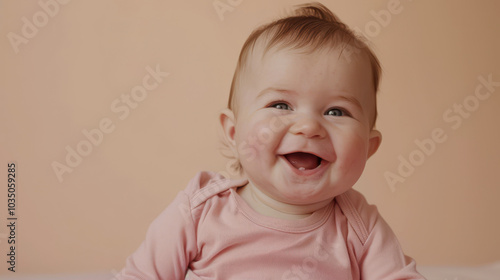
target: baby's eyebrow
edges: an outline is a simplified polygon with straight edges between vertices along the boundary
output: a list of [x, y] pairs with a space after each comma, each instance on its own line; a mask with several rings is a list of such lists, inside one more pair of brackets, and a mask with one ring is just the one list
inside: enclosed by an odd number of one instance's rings
[[338, 98], [346, 101], [354, 105], [361, 111], [363, 111], [362, 105], [361, 105], [360, 101], [356, 98], [352, 96], [348, 96], [340, 95], [342, 96], [338, 96]]
[[266, 94], [266, 93], [273, 92], [286, 93], [284, 94], [291, 93], [295, 93], [294, 91], [290, 90], [283, 89], [272, 87], [268, 87], [261, 91], [257, 96], [257, 98], [258, 98]]

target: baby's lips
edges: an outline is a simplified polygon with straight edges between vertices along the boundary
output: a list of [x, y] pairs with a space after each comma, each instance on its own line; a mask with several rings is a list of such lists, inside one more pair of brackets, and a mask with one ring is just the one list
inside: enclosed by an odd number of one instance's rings
[[294, 167], [298, 169], [302, 168], [307, 169], [313, 169], [317, 167], [321, 164], [322, 159], [318, 157], [315, 155], [308, 153], [290, 153], [292, 154], [287, 154], [283, 156], [294, 166]]
[[322, 161], [331, 162], [335, 160], [335, 157], [333, 153], [329, 153], [314, 151], [308, 149], [302, 150], [296, 149], [298, 150], [292, 150], [285, 152], [279, 152], [279, 155], [284, 156], [289, 154], [298, 153], [306, 153], [314, 155], [320, 158]]

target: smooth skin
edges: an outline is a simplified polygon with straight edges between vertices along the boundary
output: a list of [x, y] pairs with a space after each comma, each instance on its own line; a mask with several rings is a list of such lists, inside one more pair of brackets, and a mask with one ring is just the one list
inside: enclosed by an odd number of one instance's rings
[[[368, 158], [376, 152], [381, 142], [381, 133], [371, 127], [375, 113], [375, 95], [369, 58], [361, 53], [354, 57], [345, 57], [338, 49], [323, 49], [308, 53], [298, 50], [271, 50], [263, 55], [262, 50], [257, 48], [249, 60], [239, 87], [236, 114], [227, 108], [219, 116], [226, 140], [242, 166], [244, 176], [250, 181], [247, 185], [238, 189], [238, 193], [255, 211], [268, 216], [285, 219], [297, 219], [305, 217], [329, 204], [334, 197], [350, 189], [361, 176]], [[309, 153], [322, 159], [317, 167], [309, 169], [297, 168], [287, 159], [287, 155], [298, 152]]]

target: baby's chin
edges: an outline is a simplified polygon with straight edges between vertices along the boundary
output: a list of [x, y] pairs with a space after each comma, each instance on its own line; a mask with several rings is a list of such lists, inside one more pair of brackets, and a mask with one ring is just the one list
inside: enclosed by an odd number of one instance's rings
[[273, 186], [274, 188], [272, 193], [265, 190], [260, 190], [266, 193], [271, 193], [272, 198], [286, 204], [302, 206], [315, 204], [322, 203], [333, 200], [336, 196], [341, 194], [351, 188], [341, 190], [332, 188], [326, 189], [317, 189], [311, 186], [306, 186], [298, 187], [294, 190], [284, 187], [285, 188]]
[[317, 200], [321, 201], [327, 199], [332, 198], [345, 192], [352, 187], [351, 180], [344, 182], [338, 182], [338, 180], [331, 180], [333, 176], [326, 174], [326, 176], [322, 176], [319, 180], [291, 180], [287, 177], [283, 177], [275, 187], [283, 196], [287, 196], [291, 199], [295, 199], [312, 201]]
[[283, 202], [292, 205], [298, 205], [302, 206], [307, 205], [311, 205], [325, 202], [326, 201], [330, 201], [334, 199], [336, 195], [328, 195], [308, 196], [303, 196], [297, 195], [291, 196], [287, 195], [289, 196], [283, 196], [285, 201]]

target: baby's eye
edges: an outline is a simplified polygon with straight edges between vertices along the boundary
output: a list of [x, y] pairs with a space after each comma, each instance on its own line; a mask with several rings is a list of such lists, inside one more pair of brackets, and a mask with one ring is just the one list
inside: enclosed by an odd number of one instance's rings
[[282, 110], [290, 110], [290, 106], [288, 104], [284, 103], [280, 102], [282, 103], [276, 103], [271, 105], [271, 107]]
[[337, 108], [331, 108], [333, 109], [329, 109], [325, 114], [325, 115], [332, 116], [345, 116], [349, 115], [345, 110]]

